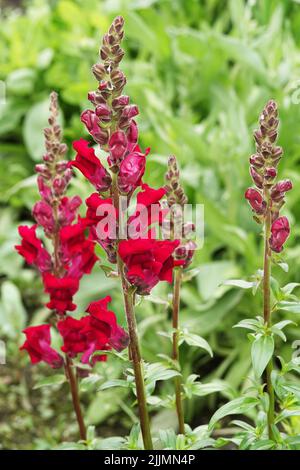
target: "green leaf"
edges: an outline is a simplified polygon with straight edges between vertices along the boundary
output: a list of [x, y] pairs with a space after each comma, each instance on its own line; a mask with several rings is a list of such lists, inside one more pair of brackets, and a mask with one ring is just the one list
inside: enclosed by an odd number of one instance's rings
[[212, 430], [215, 424], [221, 419], [229, 415], [246, 413], [253, 408], [259, 404], [259, 400], [254, 397], [239, 397], [227, 403], [217, 410], [213, 415], [209, 423], [209, 430]]
[[233, 280], [228, 280], [224, 282], [223, 281], [223, 285], [233, 286], [238, 287], [244, 289], [251, 289], [256, 286], [257, 282], [252, 282], [239, 279], [231, 279]]
[[227, 383], [220, 381], [216, 380], [209, 383], [197, 383], [197, 382], [193, 384], [192, 394], [198, 396], [205, 396], [214, 393], [224, 391], [228, 391], [229, 387]]
[[66, 382], [66, 376], [63, 374], [55, 374], [51, 376], [40, 380], [37, 383], [33, 388], [33, 389], [37, 389], [48, 386], [58, 385], [62, 384]]
[[292, 301], [282, 301], [277, 304], [277, 308], [282, 310], [297, 314], [300, 313], [300, 302]]
[[20, 95], [27, 95], [31, 94], [34, 88], [34, 84], [36, 76], [36, 72], [32, 69], [28, 68], [23, 68], [21, 69], [17, 69], [9, 74], [6, 80], [7, 91], [11, 94]]
[[283, 287], [281, 289], [284, 294], [288, 295], [292, 293], [292, 292], [295, 288], [300, 286], [300, 283], [289, 283], [287, 284]]
[[272, 356], [274, 351], [274, 340], [272, 336], [268, 335], [258, 336], [252, 344], [251, 351], [251, 355], [254, 372], [257, 377], [261, 377], [261, 376]]
[[235, 328], [243, 328], [248, 329], [254, 331], [259, 331], [263, 326], [263, 321], [260, 317], [259, 319], [245, 319], [241, 321], [237, 324], [232, 327]]
[[293, 416], [300, 416], [300, 409], [295, 409], [297, 410], [284, 410], [280, 413], [279, 414], [276, 418], [275, 423], [276, 421], [276, 424], [280, 422]]
[[210, 356], [213, 357], [213, 353], [211, 348], [208, 342], [202, 337], [198, 335], [184, 331], [183, 333], [183, 337], [186, 343], [190, 346], [195, 346], [203, 349], [207, 351]]
[[112, 379], [112, 380], [104, 382], [100, 387], [98, 390], [100, 390], [99, 391], [108, 389], [114, 387], [118, 387], [129, 388], [130, 386], [129, 382], [125, 381], [127, 380], [117, 379]]
[[21, 295], [19, 290], [12, 282], [8, 281], [4, 281], [1, 287], [0, 319], [0, 328], [3, 333], [11, 338], [15, 338], [19, 336], [26, 323], [26, 312], [24, 307], [22, 303]]

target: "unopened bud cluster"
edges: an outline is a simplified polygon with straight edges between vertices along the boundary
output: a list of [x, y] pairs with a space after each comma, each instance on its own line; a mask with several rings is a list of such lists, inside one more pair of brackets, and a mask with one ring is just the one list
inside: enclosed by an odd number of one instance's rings
[[187, 267], [191, 262], [196, 248], [196, 243], [190, 239], [190, 238], [195, 230], [194, 223], [184, 223], [183, 213], [184, 205], [188, 203], [188, 199], [180, 183], [180, 174], [175, 156], [170, 156], [168, 160], [168, 169], [165, 176], [166, 182], [166, 187], [165, 185], [166, 192], [167, 204], [170, 210], [170, 229], [171, 235], [180, 233], [182, 234], [180, 246], [177, 247], [174, 253], [175, 260], [184, 260], [183, 267]]
[[[254, 132], [254, 137], [256, 144], [256, 153], [250, 157], [250, 174], [256, 188], [248, 188], [244, 195], [251, 205], [254, 214], [254, 218], [258, 223], [262, 223], [270, 212], [272, 225], [271, 230], [270, 246], [273, 251], [279, 252], [283, 250], [283, 245], [289, 234], [289, 225], [286, 217], [279, 217], [280, 211], [285, 202], [285, 193], [293, 188], [290, 180], [282, 180], [276, 183], [277, 171], [278, 165], [283, 153], [282, 147], [276, 145], [279, 122], [277, 104], [271, 99], [263, 110], [259, 120], [259, 129]], [[275, 227], [280, 227], [280, 235], [278, 239], [278, 229]]]

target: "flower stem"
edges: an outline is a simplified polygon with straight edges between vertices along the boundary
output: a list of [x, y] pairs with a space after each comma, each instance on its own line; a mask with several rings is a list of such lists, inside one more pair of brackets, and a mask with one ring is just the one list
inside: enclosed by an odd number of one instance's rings
[[[270, 287], [271, 265], [269, 240], [270, 236], [271, 224], [271, 220], [270, 199], [268, 191], [266, 189], [266, 194], [268, 202], [268, 207], [266, 216], [265, 221], [265, 233], [264, 256], [264, 265], [263, 288], [263, 304], [264, 320], [266, 325], [270, 326], [271, 322], [270, 293]], [[271, 376], [273, 368], [273, 358], [271, 358], [267, 366], [265, 375], [266, 379], [267, 391], [269, 398], [269, 407], [267, 416], [268, 426], [268, 433], [270, 439], [274, 439], [273, 427], [274, 423], [274, 417], [275, 399], [274, 390], [271, 379]]]
[[[173, 345], [172, 356], [173, 360], [179, 364], [180, 358], [178, 340], [179, 342], [179, 320], [180, 298], [180, 291], [182, 276], [182, 269], [183, 268], [179, 267], [174, 270], [174, 279], [173, 302], [172, 320], [173, 334]], [[178, 419], [178, 427], [180, 435], [185, 433], [184, 424], [184, 412], [183, 407], [181, 390], [182, 386], [182, 381], [180, 376], [176, 376], [174, 379], [175, 388], [176, 408], [177, 415]]]
[[[79, 396], [77, 380], [74, 374], [71, 363], [70, 359], [67, 354], [65, 357], [65, 374], [68, 381], [69, 382], [73, 405], [78, 424], [80, 437], [82, 440], [86, 440], [86, 429], [81, 408]], [[59, 247], [60, 247], [58, 214], [57, 209], [57, 204], [53, 204], [53, 212], [55, 223], [55, 229], [52, 242], [53, 242], [53, 255], [54, 259], [53, 268], [53, 272], [55, 276], [60, 277], [63, 273], [63, 269], [62, 264], [60, 261]]]
[[69, 381], [72, 398], [73, 405], [75, 412], [78, 424], [80, 436], [81, 440], [86, 440], [86, 429], [81, 409], [79, 397], [77, 380], [73, 371], [72, 366], [70, 360], [68, 356], [66, 356], [66, 360], [65, 367], [66, 375]]
[[[126, 318], [127, 322], [129, 337], [129, 356], [131, 361], [132, 361], [135, 379], [136, 391], [138, 406], [140, 423], [144, 446], [145, 450], [153, 450], [149, 416], [147, 406], [142, 361], [139, 343], [136, 320], [134, 310], [134, 292], [127, 282], [124, 272], [124, 264], [117, 252], [117, 260], [118, 270], [121, 280]], [[119, 212], [119, 192], [117, 184], [116, 175], [113, 173], [112, 184], [112, 191], [114, 206]]]

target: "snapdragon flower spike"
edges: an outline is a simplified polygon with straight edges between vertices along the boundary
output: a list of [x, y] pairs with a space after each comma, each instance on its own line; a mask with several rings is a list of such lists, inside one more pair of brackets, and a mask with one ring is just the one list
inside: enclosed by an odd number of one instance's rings
[[283, 152], [281, 147], [276, 145], [279, 124], [277, 104], [271, 99], [264, 108], [259, 120], [260, 128], [254, 132], [254, 138], [256, 142], [256, 153], [250, 157], [250, 173], [253, 181], [257, 189], [253, 188], [248, 188], [245, 193], [245, 197], [249, 202], [254, 213], [254, 218], [258, 223], [262, 223], [267, 215], [268, 211], [271, 211], [272, 226], [271, 230], [270, 247], [274, 252], [280, 252], [290, 232], [288, 221], [285, 217], [279, 217], [281, 209], [285, 202], [285, 194], [292, 189], [292, 184], [290, 180], [275, 181], [277, 174], [277, 168]]
[[26, 339], [24, 343], [20, 348], [20, 350], [26, 350], [30, 357], [31, 363], [34, 364], [41, 362], [44, 362], [48, 364], [53, 368], [58, 368], [62, 367], [63, 363], [63, 359], [58, 352], [54, 350], [51, 346], [51, 340], [50, 325], [48, 324], [41, 325], [29, 327], [23, 330], [23, 332], [26, 336]]
[[122, 142], [126, 138], [125, 134], [129, 127], [133, 118], [138, 114], [138, 110], [137, 106], [131, 104], [128, 96], [121, 94], [126, 83], [126, 77], [119, 68], [119, 64], [124, 54], [120, 46], [124, 33], [123, 29], [124, 19], [119, 16], [113, 22], [107, 34], [104, 35], [102, 45], [100, 49], [100, 58], [101, 62], [94, 65], [92, 69], [95, 77], [99, 83], [97, 90], [93, 91], [88, 94], [88, 99], [94, 106], [94, 110], [87, 110], [82, 113], [81, 119], [96, 142], [107, 150], [112, 149], [110, 157], [111, 166], [117, 164], [121, 158], [120, 153], [122, 153]]
[[[65, 193], [72, 176], [70, 165], [64, 158], [67, 149], [65, 144], [61, 143], [61, 129], [57, 121], [58, 115], [58, 109], [57, 94], [51, 93], [49, 127], [44, 130], [46, 153], [43, 158], [43, 163], [36, 166], [38, 174], [38, 186], [41, 198], [34, 206], [32, 214], [38, 224], [30, 228], [19, 226], [19, 232], [22, 238], [21, 246], [17, 244], [16, 248], [29, 264], [34, 264], [43, 275], [45, 291], [50, 294], [50, 301], [46, 305], [60, 315], [77, 307], [72, 302], [72, 296], [78, 290], [79, 280], [85, 273], [90, 273], [95, 263], [98, 259], [94, 252], [95, 244], [89, 237], [87, 228], [80, 219], [72, 225], [77, 218], [78, 209], [82, 202], [79, 196], [67, 197]], [[78, 144], [78, 152], [81, 151], [82, 155], [76, 163], [80, 166], [81, 158], [89, 161], [92, 168], [87, 167], [87, 171], [98, 188], [106, 184], [108, 189], [110, 182], [110, 177], [86, 142], [82, 140]], [[42, 228], [46, 236], [53, 242], [53, 252], [51, 256], [36, 235], [37, 225]]]
[[193, 223], [184, 224], [182, 213], [184, 206], [188, 201], [188, 199], [180, 183], [180, 174], [175, 156], [170, 156], [168, 160], [168, 169], [165, 176], [166, 182], [165, 191], [166, 189], [167, 203], [170, 210], [169, 214], [170, 218], [167, 225], [167, 232], [171, 238], [174, 238], [174, 233], [177, 239], [178, 237], [178, 232], [180, 236], [180, 246], [177, 247], [174, 253], [175, 259], [181, 261], [184, 268], [188, 267], [191, 264], [197, 244], [191, 239], [191, 237], [195, 229]]

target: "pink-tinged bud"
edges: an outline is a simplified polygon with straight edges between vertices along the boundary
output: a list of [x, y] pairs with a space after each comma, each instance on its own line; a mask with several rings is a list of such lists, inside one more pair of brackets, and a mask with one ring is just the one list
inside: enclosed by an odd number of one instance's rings
[[282, 251], [283, 247], [283, 245], [287, 239], [290, 233], [290, 229], [288, 220], [287, 218], [283, 216], [276, 219], [273, 223], [271, 227], [271, 236], [269, 240], [270, 246], [270, 248], [274, 251], [278, 253]]
[[85, 125], [88, 131], [93, 137], [95, 141], [101, 145], [103, 145], [107, 143], [108, 139], [108, 132], [105, 130], [100, 128], [98, 124], [99, 123], [99, 119], [95, 112], [91, 110], [85, 110], [81, 115], [81, 120]]
[[64, 173], [65, 171], [68, 167], [68, 162], [66, 161], [61, 161], [57, 163], [55, 167], [57, 173], [60, 174]]
[[248, 188], [245, 193], [245, 197], [249, 202], [251, 206], [254, 211], [255, 212], [260, 215], [265, 213], [266, 207], [267, 205], [262, 196], [260, 192], [253, 188]]
[[265, 170], [264, 177], [268, 180], [272, 180], [277, 176], [277, 172], [275, 168], [273, 167], [269, 167], [271, 168], [266, 168]]
[[51, 174], [49, 170], [46, 165], [42, 164], [38, 164], [36, 165], [35, 166], [35, 171], [45, 178], [45, 179], [49, 179], [51, 178]]
[[59, 209], [58, 207], [59, 220], [60, 226], [65, 226], [69, 225], [73, 222], [75, 218], [77, 213], [77, 209], [78, 209], [82, 202], [80, 197], [78, 196], [74, 196], [70, 198], [68, 197], [63, 197], [60, 202]]
[[34, 206], [32, 211], [33, 215], [33, 216], [38, 224], [43, 227], [45, 231], [48, 235], [52, 233], [54, 229], [55, 225], [55, 223], [53, 215], [52, 208], [47, 202], [43, 201], [38, 201]]
[[110, 121], [111, 117], [111, 111], [107, 105], [103, 104], [99, 105], [98, 105], [95, 110], [97, 116], [103, 121]]
[[114, 109], [119, 109], [124, 107], [128, 105], [130, 100], [129, 96], [125, 95], [121, 95], [113, 100], [112, 105]]
[[135, 121], [133, 120], [132, 120], [128, 129], [127, 132], [128, 146], [128, 150], [129, 152], [133, 150], [133, 149], [137, 143], [138, 139], [138, 127]]
[[124, 108], [122, 112], [122, 117], [127, 119], [131, 119], [138, 115], [139, 113], [138, 107], [135, 105], [129, 105]]
[[290, 190], [292, 189], [292, 183], [289, 179], [280, 181], [272, 187], [271, 194], [272, 196], [273, 192], [275, 193], [285, 193]]
[[120, 191], [124, 193], [128, 193], [134, 191], [141, 183], [142, 177], [144, 173], [145, 169], [146, 159], [146, 155], [138, 152], [133, 152], [126, 156], [124, 160], [121, 162], [120, 169], [118, 177], [118, 184]]
[[263, 177], [257, 173], [257, 172], [251, 165], [250, 169], [250, 173], [253, 180], [253, 181], [258, 188], [262, 189], [263, 187]]
[[43, 177], [39, 175], [37, 179], [38, 187], [39, 191], [41, 196], [45, 201], [50, 202], [52, 201], [52, 191], [50, 187], [46, 184], [44, 179]]
[[65, 177], [55, 177], [52, 184], [55, 196], [59, 197], [60, 196], [64, 193], [68, 182], [67, 182]]
[[127, 147], [127, 138], [124, 132], [122, 131], [117, 131], [112, 134], [112, 135], [109, 141], [109, 145], [110, 155], [108, 159], [109, 165], [114, 165], [119, 164], [122, 160], [125, 154]]
[[262, 168], [264, 165], [264, 160], [262, 156], [260, 155], [255, 154], [251, 156], [249, 160], [250, 164], [252, 165], [256, 168]]
[[96, 105], [105, 104], [106, 102], [102, 95], [100, 93], [93, 91], [88, 93], [88, 100], [93, 104], [96, 106]]

